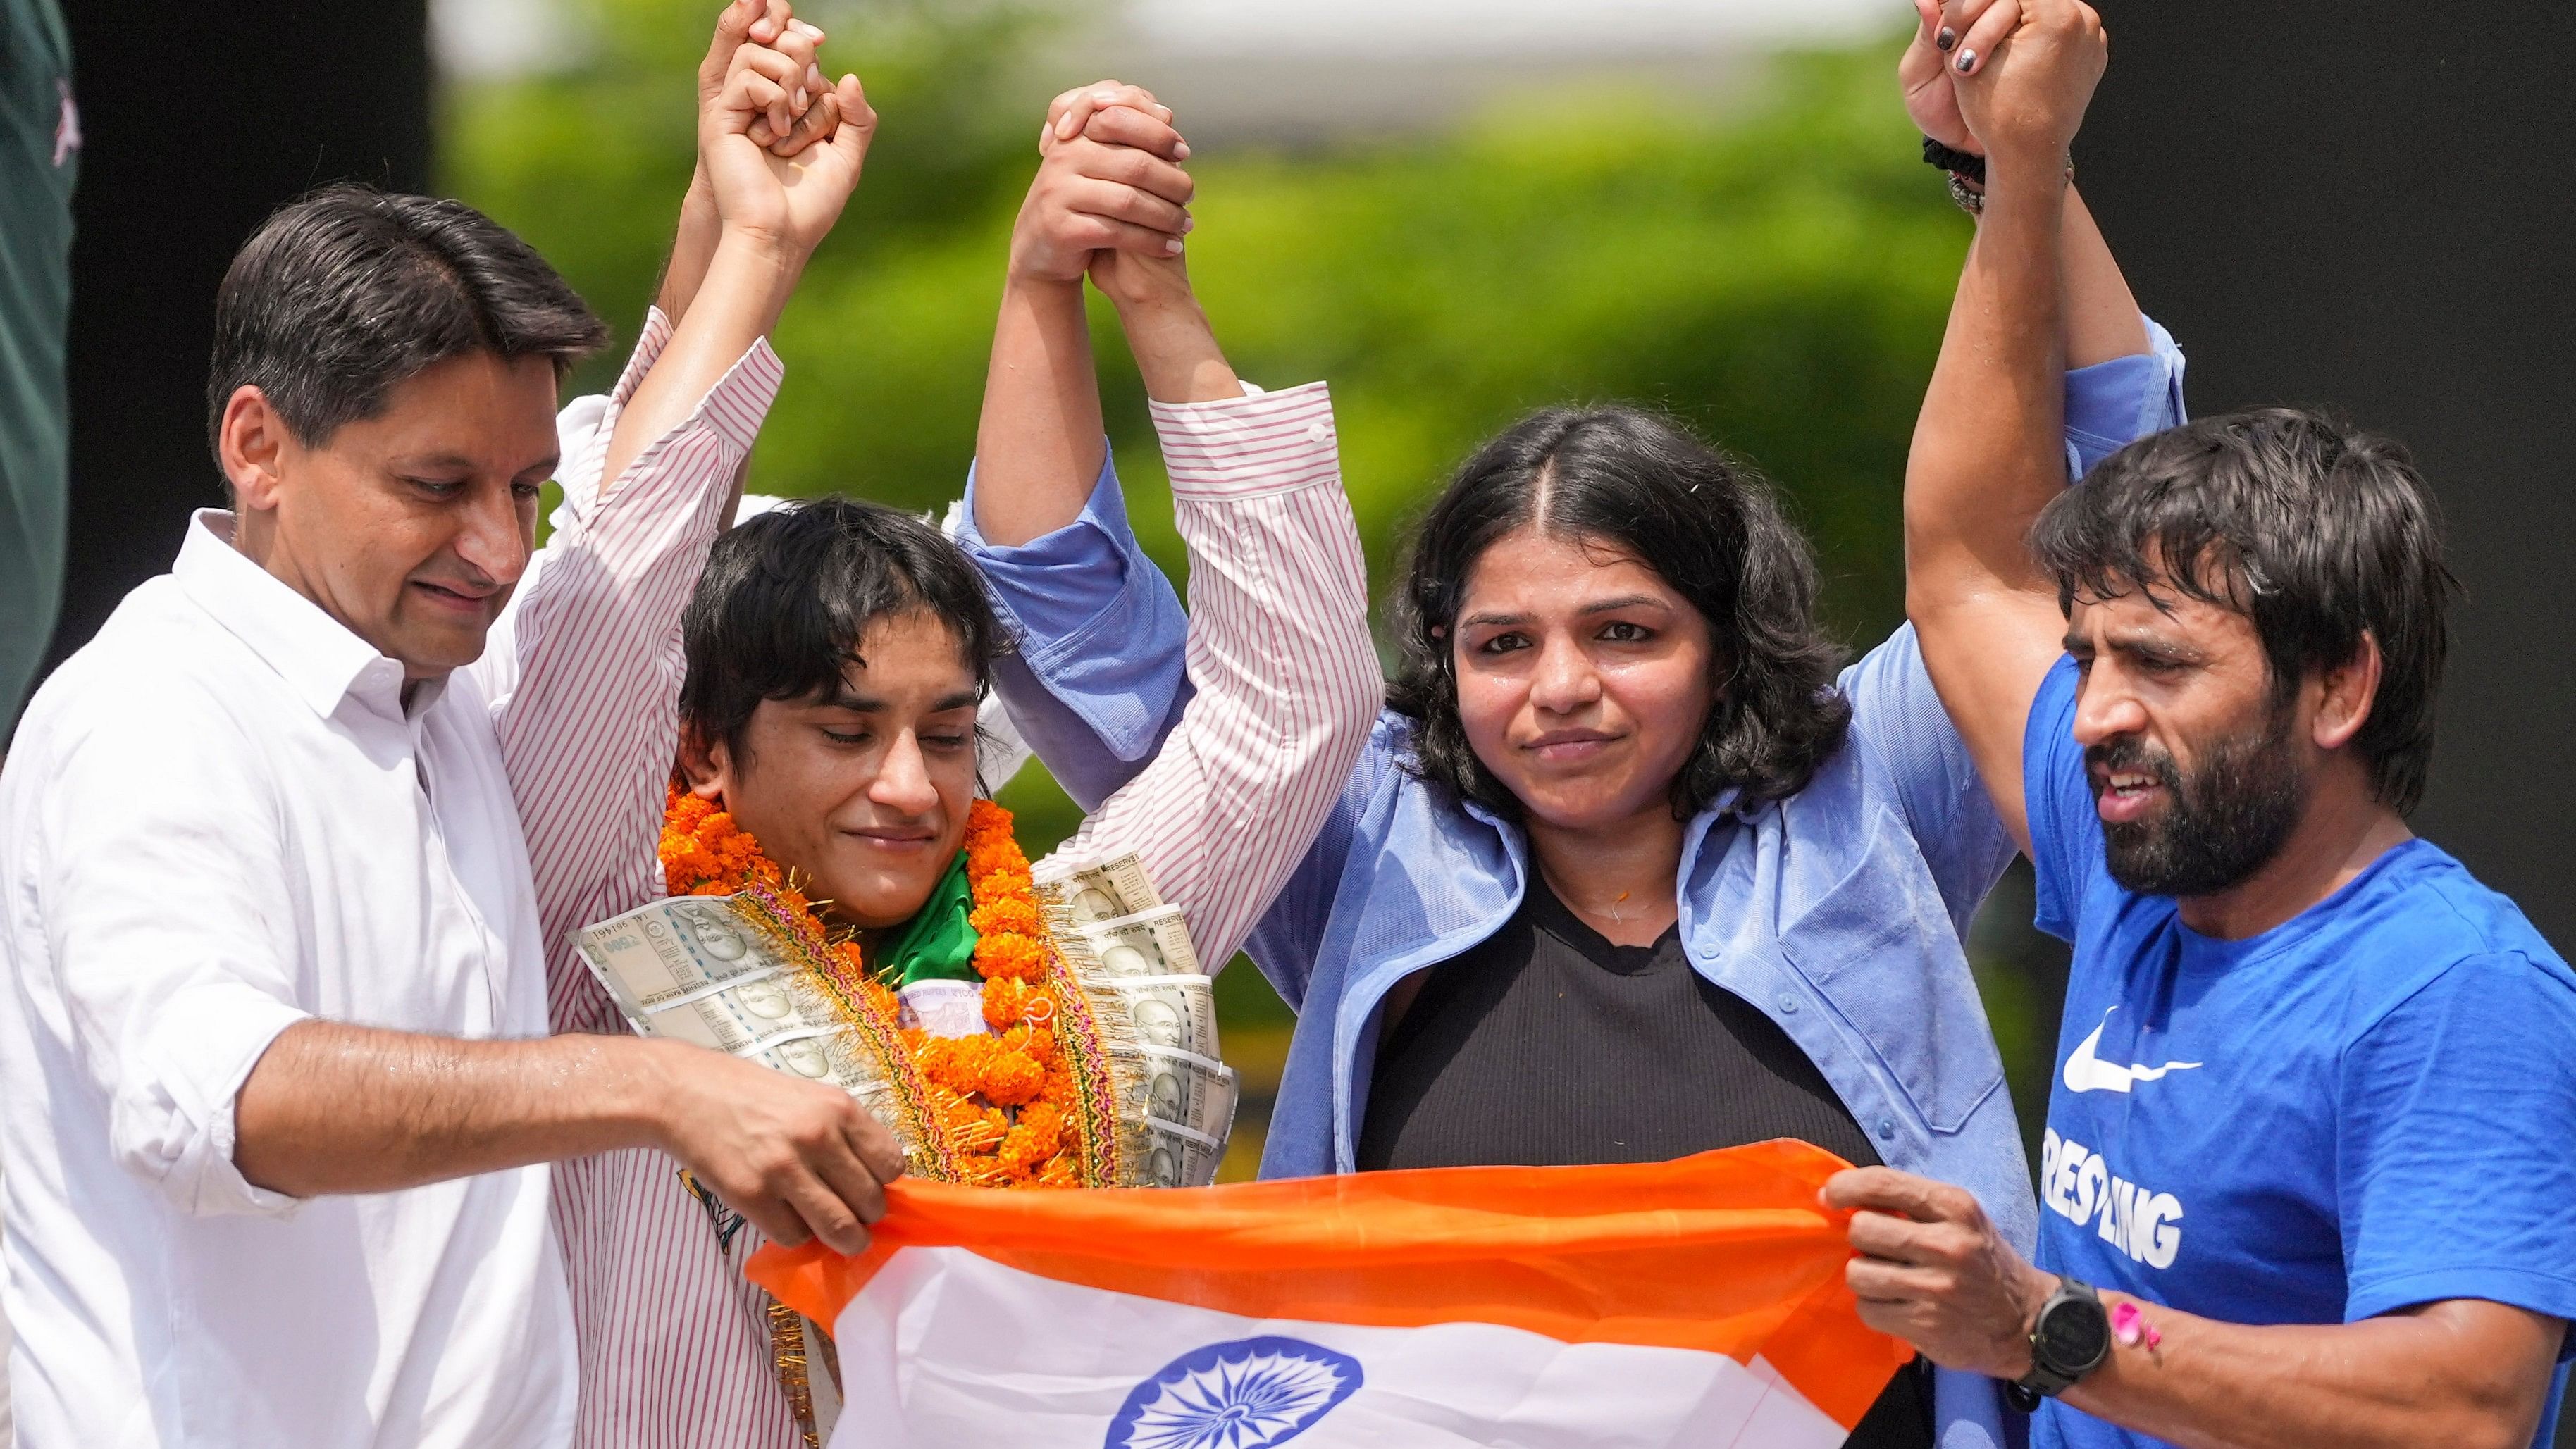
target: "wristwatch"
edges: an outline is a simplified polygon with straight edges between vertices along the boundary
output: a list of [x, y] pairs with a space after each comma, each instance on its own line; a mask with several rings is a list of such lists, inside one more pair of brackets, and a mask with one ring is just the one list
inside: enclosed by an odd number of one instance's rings
[[2022, 1379], [2005, 1387], [2006, 1400], [2025, 1413], [2036, 1409], [2042, 1398], [2059, 1395], [2105, 1361], [2112, 1342], [2107, 1312], [2094, 1288], [2069, 1276], [2060, 1276], [2059, 1286], [2040, 1307], [2029, 1337], [2032, 1356], [2032, 1369]]

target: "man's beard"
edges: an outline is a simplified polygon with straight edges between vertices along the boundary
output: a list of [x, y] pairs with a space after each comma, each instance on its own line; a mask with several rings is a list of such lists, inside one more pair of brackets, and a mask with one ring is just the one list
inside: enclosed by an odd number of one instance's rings
[[2241, 883], [2279, 853], [2307, 803], [2307, 781], [2292, 740], [2293, 710], [2286, 699], [2275, 704], [2261, 726], [2203, 749], [2201, 763], [2186, 780], [2171, 755], [2129, 735], [2087, 748], [2087, 764], [2097, 770], [2151, 773], [2164, 789], [2165, 808], [2136, 821], [2104, 825], [2108, 871], [2129, 892], [2172, 897], [2195, 897], [2216, 893]]

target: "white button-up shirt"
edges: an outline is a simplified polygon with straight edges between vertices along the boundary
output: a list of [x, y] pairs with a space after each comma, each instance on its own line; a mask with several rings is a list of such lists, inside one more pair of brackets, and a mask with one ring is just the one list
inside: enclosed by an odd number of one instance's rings
[[594, 734], [638, 727], [602, 716], [601, 676], [623, 660], [618, 613], [581, 604], [669, 572], [668, 479], [740, 468], [782, 374], [763, 341], [574, 528], [557, 533], [481, 661], [402, 699], [403, 670], [229, 546], [229, 515], [199, 514], [171, 574], [141, 586], [30, 703], [0, 781], [0, 1156], [6, 1159], [7, 1316], [19, 1330], [10, 1368], [20, 1446], [560, 1447], [571, 1435], [576, 1360], [565, 1274], [549, 1219], [549, 1169], [537, 1166], [391, 1193], [300, 1202], [251, 1186], [233, 1166], [235, 1094], [278, 1031], [307, 1016], [460, 1037], [542, 1036], [548, 1028], [540, 918], [504, 751], [537, 752], [550, 821], [600, 786]]
[[233, 1165], [235, 1094], [278, 1031], [308, 1016], [458, 1037], [535, 1036], [546, 1032], [543, 954], [527, 858], [489, 707], [469, 672], [403, 694], [403, 670], [229, 545], [230, 515], [199, 513], [171, 574], [141, 586], [35, 698], [0, 778], [0, 930], [12, 971], [0, 1001], [0, 1142], [6, 1156], [8, 1315], [19, 1332], [11, 1374], [24, 1445], [540, 1445], [564, 1440], [574, 1396], [570, 1318], [541, 1166], [390, 1193], [301, 1202], [252, 1186]]

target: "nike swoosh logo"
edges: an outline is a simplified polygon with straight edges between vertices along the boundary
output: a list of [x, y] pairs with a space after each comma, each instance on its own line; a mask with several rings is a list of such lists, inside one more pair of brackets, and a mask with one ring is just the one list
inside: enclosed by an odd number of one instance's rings
[[2128, 1093], [2134, 1083], [2159, 1080], [2172, 1071], [2199, 1068], [2204, 1064], [2197, 1062], [2170, 1062], [2158, 1067], [2131, 1066], [2099, 1060], [2097, 1053], [2099, 1041], [2115, 1006], [2106, 1011], [2103, 1023], [2097, 1026], [2066, 1059], [2062, 1075], [2065, 1086], [2072, 1092], [2106, 1091]]

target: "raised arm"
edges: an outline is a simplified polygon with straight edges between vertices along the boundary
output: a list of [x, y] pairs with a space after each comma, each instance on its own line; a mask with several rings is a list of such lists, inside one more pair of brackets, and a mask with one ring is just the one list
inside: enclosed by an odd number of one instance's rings
[[[1250, 398], [1225, 361], [1181, 261], [1186, 149], [1149, 95], [1109, 84], [1062, 97], [1041, 142], [1046, 156], [1014, 240], [1012, 288], [997, 341], [974, 482], [976, 548], [1024, 545], [1076, 523], [1108, 481], [1079, 288], [1084, 271], [1117, 306], [1152, 403], [1174, 489], [1176, 520], [1191, 549], [1191, 612], [1185, 654], [1194, 695], [1148, 765], [1109, 796], [1064, 853], [1079, 860], [1138, 850], [1164, 895], [1185, 909], [1201, 952], [1213, 964], [1229, 958], [1296, 867], [1340, 790], [1376, 713], [1380, 683], [1366, 624], [1365, 571], [1350, 510], [1340, 488], [1329, 402], [1319, 385]], [[1091, 638], [1086, 648], [1181, 653], [1163, 640]]]
[[1942, 11], [1939, 26], [1952, 32], [1952, 82], [1965, 122], [1988, 158], [1984, 203], [1909, 457], [1904, 507], [1909, 609], [1932, 680], [2018, 846], [2029, 849], [2021, 770], [2023, 726], [2041, 679], [2059, 653], [2063, 624], [2052, 584], [2032, 564], [2024, 540], [2039, 511], [2067, 485], [2065, 391], [2072, 349], [2145, 351], [2147, 338], [2126, 288], [2068, 182], [2068, 149], [2104, 64], [2108, 46], [2097, 14], [2077, 0], [1965, 0]]
[[[833, 226], [857, 183], [876, 121], [855, 75], [844, 75], [826, 96], [809, 90], [820, 73], [811, 57], [817, 32], [797, 21], [776, 47], [732, 41], [772, 0], [737, 0], [725, 10], [701, 74], [699, 153], [719, 221], [719, 237], [692, 294], [677, 288], [682, 266], [695, 264], [677, 254], [664, 288], [683, 309], [670, 341], [617, 420], [606, 452], [603, 477], [619, 479], [647, 446], [689, 415], [705, 392], [771, 331], [814, 249]], [[809, 112], [839, 118], [829, 139], [782, 157], [754, 138], [810, 125]], [[684, 222], [683, 245], [692, 240]]]
[[[982, 540], [1014, 548], [1070, 524], [1079, 516], [1107, 462], [1104, 427], [1084, 304], [1084, 279], [1098, 258], [1128, 250], [1158, 258], [1179, 255], [1195, 185], [1179, 164], [1189, 151], [1170, 123], [1172, 113], [1139, 88], [1107, 82], [1059, 97], [1040, 141], [1042, 161], [1015, 225], [976, 446], [972, 520]], [[1085, 102], [1084, 127], [1069, 130], [1059, 125], [1078, 98]], [[1115, 102], [1091, 112], [1088, 99], [1096, 93]]]
[[1063, 854], [1082, 862], [1136, 849], [1164, 895], [1185, 908], [1202, 958], [1213, 969], [1232, 957], [1306, 856], [1365, 746], [1384, 688], [1367, 624], [1365, 563], [1340, 478], [1329, 399], [1320, 383], [1214, 404], [1153, 404], [1173, 485], [1176, 523], [1190, 551], [1187, 671], [1195, 692], [1152, 760], [1088, 819]]
[[[1927, 137], [1951, 149], [1982, 157], [1985, 146], [1968, 127], [1959, 105], [1957, 85], [1980, 72], [1996, 46], [2021, 23], [2023, 0], [1954, 0], [1946, 9], [1940, 0], [1915, 0], [1919, 31], [1899, 62], [1899, 79], [1910, 118]], [[2150, 339], [2137, 304], [2105, 241], [2073, 187], [2068, 187], [2060, 250], [2065, 295], [2062, 332], [2068, 368], [2079, 369], [2151, 351]]]
[[[507, 687], [494, 691], [495, 713], [535, 876], [557, 1029], [620, 1030], [619, 1020], [566, 944], [573, 929], [660, 893], [653, 847], [672, 758], [681, 663], [680, 615], [732, 498], [783, 369], [765, 339], [804, 264], [856, 182], [870, 118], [854, 77], [825, 98], [807, 91], [803, 124], [828, 111], [849, 121], [786, 159], [761, 146], [773, 101], [796, 99], [792, 80], [811, 71], [811, 27], [787, 31], [780, 51], [737, 38], [785, 9], [773, 0], [739, 0], [723, 12], [702, 79], [701, 156], [719, 231], [694, 286], [669, 298], [686, 312], [677, 323], [657, 308], [592, 441], [568, 454], [559, 526], [512, 612]], [[701, 242], [683, 220], [681, 249]]]

